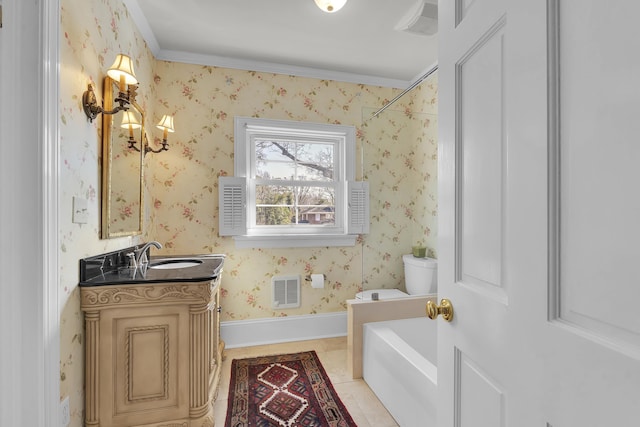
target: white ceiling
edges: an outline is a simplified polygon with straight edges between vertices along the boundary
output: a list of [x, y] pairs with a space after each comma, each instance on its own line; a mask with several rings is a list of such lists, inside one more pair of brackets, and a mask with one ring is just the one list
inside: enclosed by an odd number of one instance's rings
[[[156, 58], [184, 62], [369, 84], [405, 88], [435, 66], [437, 59], [437, 35], [427, 36], [395, 30], [423, 0], [349, 0], [341, 10], [335, 13], [324, 13], [310, 0], [123, 0]], [[434, 3], [438, 0], [427, 0]]]

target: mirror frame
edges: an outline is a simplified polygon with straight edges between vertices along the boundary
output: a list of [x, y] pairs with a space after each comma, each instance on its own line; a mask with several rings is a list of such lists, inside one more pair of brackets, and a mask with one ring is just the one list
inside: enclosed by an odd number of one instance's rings
[[[140, 146], [139, 156], [140, 160], [140, 173], [138, 178], [139, 184], [139, 209], [138, 224], [136, 229], [120, 231], [113, 231], [112, 217], [112, 180], [113, 130], [112, 126], [115, 118], [120, 117], [120, 113], [113, 115], [107, 114], [103, 114], [102, 131], [102, 153], [101, 224], [101, 238], [106, 239], [118, 237], [134, 236], [142, 234], [143, 221], [144, 211], [143, 207], [144, 195], [144, 157], [145, 115], [141, 107], [132, 99], [131, 106], [141, 115], [141, 130], [137, 139]], [[103, 89], [103, 107], [106, 112], [113, 108], [113, 100], [114, 86], [118, 83], [106, 75], [104, 80]]]

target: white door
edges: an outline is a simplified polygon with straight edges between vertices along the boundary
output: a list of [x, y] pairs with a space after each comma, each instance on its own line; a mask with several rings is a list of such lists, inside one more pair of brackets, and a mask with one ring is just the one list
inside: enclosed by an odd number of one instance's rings
[[438, 319], [438, 345], [439, 427], [571, 427], [640, 426], [640, 32], [637, 25], [640, 3], [620, 0], [453, 0], [439, 2], [439, 131], [439, 297], [451, 300], [454, 310], [453, 322]]

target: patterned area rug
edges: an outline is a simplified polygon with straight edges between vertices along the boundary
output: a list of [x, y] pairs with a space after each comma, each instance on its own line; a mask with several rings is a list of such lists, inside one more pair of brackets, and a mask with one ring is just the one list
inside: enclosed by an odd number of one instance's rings
[[244, 359], [236, 359], [232, 360], [228, 405], [225, 427], [274, 427], [278, 426], [289, 427], [355, 427], [356, 425], [337, 395], [314, 350], [300, 353]]

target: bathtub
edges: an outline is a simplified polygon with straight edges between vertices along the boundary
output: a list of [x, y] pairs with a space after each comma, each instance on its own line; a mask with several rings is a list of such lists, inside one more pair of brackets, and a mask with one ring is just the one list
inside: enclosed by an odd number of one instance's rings
[[367, 323], [363, 325], [364, 332], [363, 355], [363, 378], [401, 427], [436, 427], [437, 383], [437, 366], [436, 327], [437, 323], [425, 317]]

